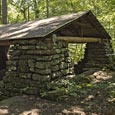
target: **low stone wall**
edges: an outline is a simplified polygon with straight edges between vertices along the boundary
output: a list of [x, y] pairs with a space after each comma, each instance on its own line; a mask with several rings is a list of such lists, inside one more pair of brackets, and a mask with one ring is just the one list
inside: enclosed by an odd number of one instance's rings
[[54, 85], [56, 84], [58, 85], [57, 81], [63, 79], [64, 79], [73, 75], [73, 64], [70, 58], [69, 59], [68, 48], [68, 44], [63, 41], [58, 41], [54, 43], [52, 39], [45, 39], [41, 38], [43, 39], [24, 40], [20, 40], [15, 43], [15, 44], [10, 46], [8, 54], [9, 60], [8, 58], [7, 65], [7, 71], [3, 80], [4, 84], [4, 88], [3, 90], [5, 95], [10, 96], [25, 94], [30, 95], [39, 95], [44, 92], [52, 90], [54, 90], [53, 83]]

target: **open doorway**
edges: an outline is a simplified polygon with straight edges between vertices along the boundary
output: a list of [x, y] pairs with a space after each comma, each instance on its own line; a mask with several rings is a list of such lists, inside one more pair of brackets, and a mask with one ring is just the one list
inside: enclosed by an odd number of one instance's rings
[[115, 68], [114, 58], [112, 54], [113, 54], [113, 50], [112, 50], [110, 42], [106, 43], [89, 43], [82, 45], [84, 44], [69, 44], [70, 56], [74, 61], [74, 68], [75, 74], [79, 74], [85, 71], [94, 70], [107, 69], [114, 70]]
[[6, 62], [8, 58], [7, 59], [7, 54], [9, 46], [3, 45], [1, 46], [0, 47], [0, 79], [1, 81], [4, 75], [5, 75], [6, 67]]
[[79, 74], [83, 72], [84, 70], [83, 69], [85, 65], [86, 60], [85, 56], [86, 58], [85, 54], [86, 55], [85, 53], [86, 49], [86, 43], [83, 43], [79, 44], [81, 43], [75, 44], [71, 44], [71, 42], [68, 46], [69, 50], [69, 54], [72, 59], [74, 63], [74, 70], [75, 74]]

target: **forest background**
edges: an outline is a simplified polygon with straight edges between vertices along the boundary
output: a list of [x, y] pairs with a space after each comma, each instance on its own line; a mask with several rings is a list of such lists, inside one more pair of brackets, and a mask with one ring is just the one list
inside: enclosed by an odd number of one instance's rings
[[[0, 0], [0, 21], [1, 25], [4, 24], [11, 23], [9, 24], [15, 23], [28, 21], [37, 19], [41, 19], [48, 18], [54, 16], [62, 15], [70, 13], [75, 13], [79, 11], [90, 10], [92, 11], [97, 18], [105, 28], [112, 38], [111, 43], [112, 41], [113, 48], [115, 51], [115, 0]], [[84, 49], [84, 44], [73, 44], [69, 46], [71, 58], [72, 57], [73, 58], [75, 62], [78, 62], [82, 57], [83, 59]]]

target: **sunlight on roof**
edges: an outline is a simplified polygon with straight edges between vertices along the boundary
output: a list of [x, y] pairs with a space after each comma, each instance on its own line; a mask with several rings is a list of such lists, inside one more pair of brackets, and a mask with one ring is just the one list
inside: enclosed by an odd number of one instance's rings
[[[65, 15], [53, 17], [52, 18], [44, 19], [38, 21], [34, 21], [34, 23], [28, 25], [33, 26], [38, 26], [42, 24], [48, 24], [53, 21], [55, 20], [59, 20], [57, 19], [62, 20], [69, 19], [76, 18], [76, 16], [80, 16], [83, 15], [83, 12], [80, 12], [78, 15], [77, 13]], [[84, 11], [84, 13], [85, 13], [85, 12]]]

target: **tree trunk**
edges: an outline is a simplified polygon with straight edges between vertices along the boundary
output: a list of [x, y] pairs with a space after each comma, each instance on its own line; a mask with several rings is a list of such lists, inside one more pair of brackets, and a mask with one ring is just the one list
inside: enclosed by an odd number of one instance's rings
[[35, 19], [39, 18], [39, 15], [38, 4], [36, 0], [33, 0], [34, 4], [34, 9], [35, 15]]
[[46, 16], [48, 19], [49, 15], [49, 0], [46, 0]]
[[7, 0], [2, 0], [2, 22], [3, 24], [7, 24]]
[[0, 23], [3, 23], [1, 21], [2, 19], [1, 8], [2, 10], [1, 5], [1, 0], [0, 1]]

